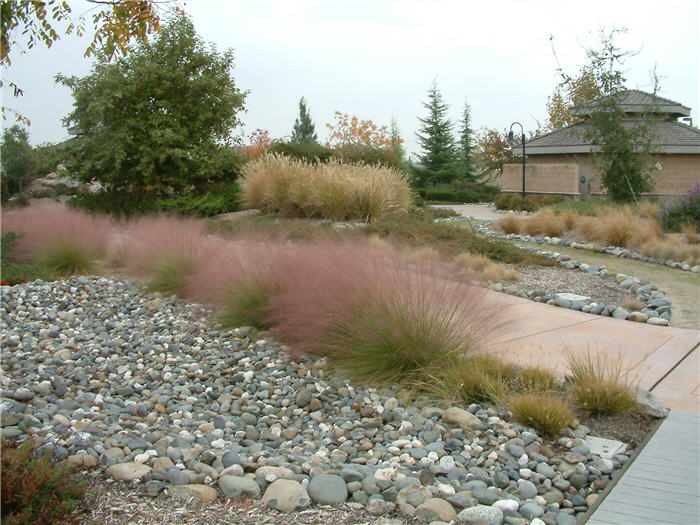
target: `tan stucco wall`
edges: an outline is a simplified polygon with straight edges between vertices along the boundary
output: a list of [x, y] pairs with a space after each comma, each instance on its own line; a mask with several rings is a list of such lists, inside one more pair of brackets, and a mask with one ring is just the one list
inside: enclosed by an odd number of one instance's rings
[[[662, 154], [653, 156], [651, 163], [656, 167], [652, 170], [651, 175], [655, 183], [655, 188], [650, 195], [677, 195], [686, 193], [700, 183], [700, 155], [692, 154]], [[577, 191], [584, 197], [601, 193], [600, 175], [597, 170], [593, 168], [590, 155], [586, 154], [560, 155], [533, 155], [528, 158], [528, 164], [526, 170], [526, 179], [534, 166], [559, 166], [574, 163], [578, 166], [579, 172], [576, 178], [578, 187]], [[512, 172], [517, 172], [520, 182], [522, 169], [520, 164], [504, 165], [504, 172], [502, 176], [496, 179], [495, 183], [499, 185], [499, 178], [504, 180], [503, 190], [520, 191], [522, 182], [517, 183], [513, 189]], [[548, 191], [566, 194], [572, 190], [560, 190], [559, 188], [570, 188], [570, 171], [559, 171], [559, 177], [563, 180], [555, 182], [551, 181], [552, 187], [557, 189]], [[580, 183], [580, 176], [585, 176], [586, 183]], [[526, 182], [526, 190], [530, 192], [530, 185]]]
[[[579, 166], [574, 163], [547, 163], [543, 164], [526, 164], [526, 193], [546, 193], [579, 194], [578, 180], [579, 176]], [[504, 166], [502, 175], [494, 180], [494, 184], [498, 185], [503, 191], [522, 191], [522, 164], [508, 164]]]

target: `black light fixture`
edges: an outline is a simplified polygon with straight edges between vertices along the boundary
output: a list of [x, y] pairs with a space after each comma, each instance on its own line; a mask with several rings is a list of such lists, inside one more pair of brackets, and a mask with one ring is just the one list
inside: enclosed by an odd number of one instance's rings
[[513, 142], [515, 138], [513, 131], [513, 126], [517, 124], [521, 129], [521, 135], [522, 157], [522, 196], [524, 200], [525, 194], [526, 165], [525, 146], [525, 140], [524, 129], [521, 123], [517, 122], [511, 123], [510, 130], [508, 136], [508, 141]]

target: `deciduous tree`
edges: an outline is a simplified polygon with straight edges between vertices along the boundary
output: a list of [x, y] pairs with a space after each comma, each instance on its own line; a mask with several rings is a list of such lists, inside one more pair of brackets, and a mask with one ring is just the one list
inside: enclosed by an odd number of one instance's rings
[[505, 129], [502, 132], [492, 128], [482, 128], [477, 139], [477, 146], [476, 159], [479, 166], [481, 178], [492, 179], [501, 175], [503, 171], [503, 165], [511, 162], [515, 162], [519, 159], [513, 154], [510, 142], [508, 140], [508, 133]]
[[335, 124], [325, 124], [330, 132], [329, 138], [326, 147], [332, 147], [340, 151], [347, 149], [353, 149], [358, 147], [381, 148], [385, 148], [390, 147], [392, 143], [390, 134], [386, 126], [378, 126], [371, 120], [361, 120], [354, 116], [334, 111]]
[[[613, 29], [609, 32], [600, 29], [598, 46], [586, 49], [588, 63], [584, 70], [589, 71], [601, 92], [601, 96], [592, 106], [592, 110], [583, 132], [584, 138], [596, 148], [593, 152], [593, 162], [601, 174], [601, 181], [611, 198], [617, 201], [636, 201], [637, 195], [653, 190], [653, 181], [650, 176], [650, 156], [654, 149], [655, 120], [651, 112], [632, 118], [626, 115], [620, 104], [620, 98], [625, 90], [626, 80], [623, 67], [626, 59], [636, 54], [619, 48], [615, 40], [619, 34], [626, 32], [626, 29]], [[572, 79], [562, 74], [564, 84], [572, 84]]]
[[76, 156], [72, 161], [73, 172], [84, 181], [98, 180], [110, 189], [124, 189], [162, 191], [183, 191], [229, 177], [235, 149], [229, 147], [232, 128], [239, 124], [237, 114], [243, 107], [245, 95], [238, 90], [232, 77], [233, 51], [218, 52], [215, 48], [206, 46], [196, 33], [192, 22], [182, 14], [170, 18], [154, 41], [141, 42], [125, 57], [110, 61], [101, 55], [89, 75], [83, 78], [58, 76], [57, 80], [73, 90], [74, 111], [64, 119], [65, 124], [77, 130]]
[[262, 157], [273, 146], [273, 142], [270, 137], [269, 131], [257, 128], [249, 137], [249, 144], [241, 147], [240, 151], [250, 159], [253, 160]]
[[[2, 136], [2, 143], [0, 147], [0, 166], [8, 180], [8, 193], [11, 194], [22, 191], [23, 181], [34, 172], [36, 165], [36, 156], [28, 140], [28, 135], [27, 130], [18, 125], [14, 125], [9, 128], [5, 129]], [[4, 200], [10, 195], [3, 195]]]
[[[68, 35], [75, 33], [81, 37], [86, 31], [86, 13], [76, 16], [68, 2], [63, 0], [3, 0], [0, 10], [0, 66], [7, 67], [11, 62], [11, 54], [16, 46], [28, 50], [40, 43], [50, 48], [63, 34]], [[182, 11], [177, 0], [85, 0], [88, 4], [92, 4], [89, 17], [94, 31], [94, 38], [83, 53], [87, 56], [100, 52], [109, 57], [117, 53], [125, 54], [132, 39], [146, 40], [151, 33], [160, 31], [160, 14], [164, 9]], [[6, 79], [0, 82], [5, 82], [13, 89], [15, 97], [23, 94], [22, 89], [12, 81]], [[19, 121], [29, 122], [25, 116], [15, 113]], [[3, 116], [6, 111], [3, 104]]]

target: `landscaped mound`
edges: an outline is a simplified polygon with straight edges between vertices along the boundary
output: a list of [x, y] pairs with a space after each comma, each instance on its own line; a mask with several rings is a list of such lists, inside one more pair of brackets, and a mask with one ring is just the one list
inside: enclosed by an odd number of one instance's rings
[[397, 170], [381, 166], [371, 166], [347, 163], [332, 159], [323, 163], [311, 163], [274, 154], [270, 154], [249, 163], [242, 170], [243, 203], [248, 207], [260, 209], [265, 212], [274, 212], [289, 217], [320, 218], [341, 221], [349, 220], [372, 221], [391, 211], [405, 210], [411, 205], [410, 188], [403, 175]]

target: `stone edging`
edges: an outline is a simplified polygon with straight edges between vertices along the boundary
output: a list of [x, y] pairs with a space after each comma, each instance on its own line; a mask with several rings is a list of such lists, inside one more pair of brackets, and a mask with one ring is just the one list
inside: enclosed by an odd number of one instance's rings
[[[607, 305], [590, 301], [589, 297], [568, 293], [547, 294], [542, 296], [536, 295], [537, 291], [518, 291], [516, 285], [506, 287], [501, 283], [495, 283], [491, 287], [494, 291], [507, 293], [531, 300], [587, 313], [660, 326], [669, 326], [672, 312], [672, 300], [647, 279], [641, 279], [623, 274], [615, 274], [603, 267], [599, 267], [573, 260], [570, 256], [551, 251], [516, 244], [517, 247], [556, 260], [563, 268], [571, 270], [578, 269], [590, 275], [596, 275], [608, 282], [613, 282], [635, 294], [635, 297], [645, 304], [640, 312], [630, 312], [620, 306], [610, 310]], [[541, 237], [535, 238], [527, 236], [500, 235], [488, 229], [489, 221], [473, 226], [480, 233], [510, 240], [529, 240], [543, 244]], [[558, 245], [573, 247], [573, 243], [558, 239]], [[452, 222], [458, 218], [448, 218], [446, 219], [436, 219], [435, 222]]]
[[589, 297], [568, 293], [561, 293], [538, 296], [535, 291], [522, 292], [516, 291], [511, 287], [506, 287], [501, 283], [492, 284], [492, 290], [508, 293], [539, 302], [592, 314], [613, 317], [618, 319], [651, 324], [661, 326], [669, 326], [672, 310], [672, 300], [654, 284], [647, 279], [640, 279], [623, 274], [615, 274], [602, 267], [593, 266], [573, 260], [570, 256], [559, 254], [555, 252], [538, 250], [532, 247], [516, 245], [520, 249], [530, 251], [548, 258], [556, 259], [562, 267], [571, 270], [577, 269], [590, 275], [596, 275], [608, 282], [613, 282], [625, 289], [632, 291], [637, 299], [644, 302], [644, 308], [638, 312], [630, 312], [620, 306], [612, 309], [602, 303], [591, 302]]
[[614, 246], [603, 246], [590, 243], [578, 243], [574, 241], [561, 239], [557, 237], [539, 236], [534, 236], [514, 234], [504, 234], [494, 231], [489, 228], [493, 221], [487, 221], [474, 226], [476, 230], [485, 235], [502, 238], [508, 240], [530, 242], [538, 244], [545, 244], [555, 246], [562, 246], [593, 251], [598, 253], [602, 253], [622, 258], [628, 258], [644, 262], [656, 264], [680, 270], [695, 273], [700, 273], [700, 265], [691, 266], [688, 262], [675, 261], [670, 259], [661, 259], [643, 255], [636, 251]]

